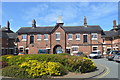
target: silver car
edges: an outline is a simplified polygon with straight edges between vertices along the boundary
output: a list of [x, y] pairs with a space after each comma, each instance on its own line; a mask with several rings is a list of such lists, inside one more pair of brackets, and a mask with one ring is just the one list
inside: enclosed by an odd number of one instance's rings
[[120, 62], [120, 52], [118, 52], [115, 56], [113, 60], [119, 62]]

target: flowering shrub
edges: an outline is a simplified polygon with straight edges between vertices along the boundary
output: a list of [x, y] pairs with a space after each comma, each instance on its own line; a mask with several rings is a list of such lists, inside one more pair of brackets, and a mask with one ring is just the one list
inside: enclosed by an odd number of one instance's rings
[[45, 75], [62, 75], [67, 72], [65, 71], [67, 70], [73, 72], [79, 72], [83, 73], [92, 71], [96, 69], [96, 66], [92, 60], [85, 57], [77, 56], [64, 55], [52, 54], [31, 54], [27, 55], [20, 55], [12, 57], [13, 58], [8, 57], [7, 59], [7, 56], [4, 60], [8, 61], [7, 62], [10, 66], [12, 65], [16, 65], [18, 66], [19, 64], [19, 67], [24, 68], [26, 72], [28, 72], [29, 75], [33, 77], [39, 77]]
[[63, 66], [64, 65], [59, 64], [61, 63], [52, 62], [48, 62], [44, 61], [45, 62], [39, 62], [36, 60], [29, 60], [28, 62], [24, 62], [18, 66], [22, 67], [20, 68], [25, 68], [26, 70], [24, 71], [27, 71], [30, 77], [31, 76], [32, 78], [36, 78], [46, 75], [60, 75], [65, 74], [66, 71], [65, 70]]

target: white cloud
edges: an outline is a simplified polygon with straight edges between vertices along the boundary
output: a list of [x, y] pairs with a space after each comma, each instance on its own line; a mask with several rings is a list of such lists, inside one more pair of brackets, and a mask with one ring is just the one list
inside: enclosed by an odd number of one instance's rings
[[[52, 4], [53, 3], [45, 4], [45, 3], [37, 5], [33, 7], [28, 9], [29, 10], [25, 10], [25, 16], [23, 18], [28, 21], [28, 24], [31, 24], [32, 19], [36, 19], [38, 25], [46, 25], [46, 24], [50, 25], [54, 23], [56, 23], [58, 15], [59, 16], [63, 16], [63, 21], [67, 23], [65, 24], [72, 24], [76, 25], [81, 24], [81, 21], [83, 21], [83, 17], [86, 16], [87, 16], [87, 18], [91, 21], [96, 21], [102, 18], [104, 18], [108, 15], [113, 14], [111, 13], [117, 12], [117, 10], [118, 6], [114, 3], [108, 2], [98, 3], [94, 4], [96, 3], [85, 2], [81, 2], [79, 3], [62, 3], [64, 4], [60, 3], [59, 5], [55, 3], [54, 5], [54, 3]], [[77, 20], [74, 19], [79, 19]], [[76, 21], [78, 22], [75, 22]]]

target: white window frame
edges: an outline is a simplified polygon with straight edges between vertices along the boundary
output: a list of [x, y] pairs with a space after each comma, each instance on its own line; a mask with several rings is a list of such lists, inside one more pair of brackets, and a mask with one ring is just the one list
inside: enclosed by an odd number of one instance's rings
[[[27, 41], [27, 34], [22, 34], [22, 41]], [[23, 36], [26, 36], [26, 39], [23, 39]]]
[[60, 40], [60, 32], [56, 32], [56, 35], [57, 35], [58, 33], [59, 37], [58, 39], [57, 36], [56, 36], [56, 40]]
[[[41, 34], [37, 34], [37, 39], [38, 41], [41, 40]], [[38, 39], [38, 36], [40, 36], [40, 39]]]
[[[80, 46], [72, 46], [72, 53], [78, 53], [79, 47]], [[73, 51], [73, 48], [78, 48], [78, 50], [77, 51]]]
[[92, 35], [96, 35], [97, 37], [97, 38], [92, 37], [92, 40], [98, 40], [98, 36], [98, 34], [96, 33], [91, 33], [91, 37]]
[[[76, 34], [76, 40], [80, 40], [80, 34]], [[79, 35], [79, 38], [77, 38], [77, 35]]]
[[[68, 34], [68, 40], [73, 40], [73, 38], [73, 34]], [[69, 38], [69, 35], [71, 35], [72, 37], [72, 38]]]
[[[48, 34], [44, 34], [44, 40], [48, 40]], [[47, 39], [45, 39], [45, 35], [47, 35]]]
[[[92, 46], [92, 51], [97, 51], [98, 50], [98, 46]], [[97, 50], [93, 50], [94, 47], [97, 47]]]

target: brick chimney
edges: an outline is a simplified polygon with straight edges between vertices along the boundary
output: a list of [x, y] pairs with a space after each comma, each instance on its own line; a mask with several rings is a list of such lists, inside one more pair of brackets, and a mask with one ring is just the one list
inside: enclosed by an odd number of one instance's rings
[[11, 22], [7, 21], [7, 26], [8, 32], [10, 29], [10, 23]]
[[84, 18], [84, 26], [87, 27], [87, 20], [85, 15]]
[[36, 22], [34, 18], [32, 22], [32, 27], [35, 28], [36, 28]]
[[113, 29], [117, 28], [116, 21], [117, 20], [113, 20]]

